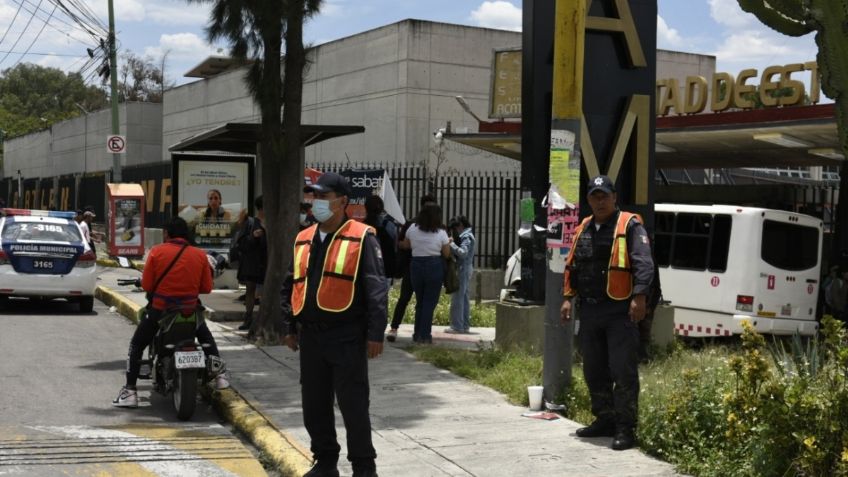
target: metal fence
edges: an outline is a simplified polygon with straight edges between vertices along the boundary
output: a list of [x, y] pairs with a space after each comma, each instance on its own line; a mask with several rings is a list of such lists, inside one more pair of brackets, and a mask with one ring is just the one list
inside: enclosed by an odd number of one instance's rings
[[505, 268], [507, 260], [518, 247], [517, 234], [519, 215], [520, 173], [464, 172], [453, 172], [435, 177], [423, 166], [370, 163], [337, 164], [306, 164], [316, 170], [337, 172], [350, 169], [383, 169], [387, 171], [394, 189], [407, 220], [414, 218], [419, 208], [419, 198], [426, 193], [434, 194], [443, 210], [445, 222], [452, 217], [463, 215], [471, 222], [477, 241], [475, 266], [483, 268]]

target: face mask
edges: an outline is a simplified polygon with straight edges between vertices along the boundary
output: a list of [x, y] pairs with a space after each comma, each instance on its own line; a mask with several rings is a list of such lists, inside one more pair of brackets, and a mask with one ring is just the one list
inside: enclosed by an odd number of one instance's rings
[[325, 222], [331, 218], [333, 214], [330, 208], [330, 201], [326, 200], [319, 199], [315, 199], [313, 202], [312, 212], [315, 219], [322, 223]]
[[306, 225], [307, 221], [307, 214], [301, 213], [299, 216], [299, 220], [301, 225]]

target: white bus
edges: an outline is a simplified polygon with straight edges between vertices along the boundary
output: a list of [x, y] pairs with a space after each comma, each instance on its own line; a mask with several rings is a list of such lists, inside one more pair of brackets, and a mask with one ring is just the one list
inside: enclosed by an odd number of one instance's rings
[[816, 311], [820, 276], [822, 237], [822, 221], [810, 216], [784, 211], [727, 205], [700, 206], [675, 204], [655, 204], [655, 256], [659, 269], [664, 298], [674, 307], [675, 333], [690, 337], [725, 336], [742, 333], [741, 321], [748, 319], [759, 333], [783, 335], [792, 334], [812, 335], [817, 331]]

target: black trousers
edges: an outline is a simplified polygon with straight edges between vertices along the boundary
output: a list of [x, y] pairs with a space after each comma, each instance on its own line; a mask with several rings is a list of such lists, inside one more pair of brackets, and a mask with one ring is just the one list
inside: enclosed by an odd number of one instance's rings
[[[151, 344], [158, 330], [158, 322], [161, 317], [161, 312], [154, 310], [148, 310], [141, 319], [131, 339], [128, 352], [128, 356], [126, 376], [126, 385], [131, 388], [136, 386], [144, 350]], [[207, 346], [202, 346], [206, 355], [219, 356], [219, 352], [215, 341], [205, 321], [203, 321], [196, 331], [195, 335], [200, 343]]]
[[372, 444], [369, 410], [369, 386], [365, 331], [361, 326], [343, 325], [323, 330], [304, 325], [300, 334], [300, 360], [304, 424], [311, 438], [311, 449], [316, 460], [325, 465], [334, 464], [338, 461], [340, 449], [335, 428], [334, 397], [337, 401], [346, 428], [348, 459], [356, 470], [375, 470], [376, 452]]
[[629, 299], [624, 302], [608, 302], [597, 304], [581, 303], [579, 314], [580, 319], [579, 340], [583, 357], [583, 371], [590, 394], [593, 414], [597, 419], [613, 421], [618, 429], [635, 430], [637, 422], [639, 385], [638, 371], [640, 336], [638, 324], [631, 321], [628, 315]]
[[404, 275], [401, 282], [401, 288], [398, 300], [395, 307], [392, 320], [390, 327], [393, 329], [398, 329], [403, 320], [406, 309], [413, 295], [413, 290], [408, 268], [407, 271]]

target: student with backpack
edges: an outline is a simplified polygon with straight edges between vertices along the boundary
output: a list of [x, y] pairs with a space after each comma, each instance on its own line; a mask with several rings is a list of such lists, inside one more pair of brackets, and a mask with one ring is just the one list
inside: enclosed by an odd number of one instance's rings
[[395, 221], [385, 212], [383, 199], [375, 195], [367, 198], [365, 202], [366, 215], [364, 222], [368, 225], [374, 227], [381, 250], [387, 282], [387, 286], [391, 286], [395, 271], [398, 243], [398, 227]]

